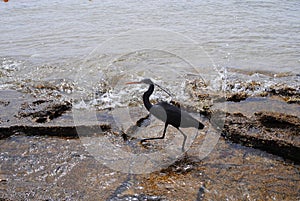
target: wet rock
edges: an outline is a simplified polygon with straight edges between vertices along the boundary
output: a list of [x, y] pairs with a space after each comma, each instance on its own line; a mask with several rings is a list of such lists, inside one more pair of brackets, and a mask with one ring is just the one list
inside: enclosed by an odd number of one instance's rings
[[63, 93], [67, 93], [67, 94], [71, 93], [74, 89], [75, 86], [74, 85], [73, 81], [66, 79], [51, 79], [53, 80], [34, 81], [33, 83], [33, 80], [28, 80], [28, 83], [24, 83], [20, 85], [21, 89], [19, 89], [23, 92], [29, 93], [37, 97], [42, 94], [46, 94], [52, 96], [50, 95], [55, 95], [55, 92]]
[[300, 104], [300, 96], [296, 96], [298, 97], [288, 97], [283, 99], [288, 103], [291, 104], [295, 103], [296, 104]]
[[286, 97], [287, 96], [289, 97], [299, 95], [299, 90], [296, 90], [296, 88], [293, 88], [293, 87], [282, 84], [276, 84], [278, 85], [274, 85], [270, 87], [269, 92], [273, 94], [274, 95], [278, 95]]
[[[1, 126], [0, 129], [0, 139], [6, 138], [11, 136], [14, 135], [20, 135], [18, 134], [27, 135], [41, 135], [39, 136], [45, 135], [50, 136], [65, 137], [69, 137], [78, 138], [78, 131], [80, 130], [84, 131], [87, 136], [103, 134], [107, 130], [111, 129], [111, 125], [103, 123], [105, 124], [93, 125], [73, 125], [75, 124], [68, 125], [64, 124], [56, 125], [40, 125], [42, 126], [34, 125], [21, 125]], [[83, 135], [81, 132], [81, 136]]]
[[296, 116], [279, 113], [273, 112], [257, 112], [255, 114], [258, 119], [265, 127], [276, 128], [289, 129], [292, 133], [293, 129], [295, 131], [295, 135], [300, 135], [300, 121], [299, 117]]
[[227, 117], [225, 123], [224, 130], [222, 134], [225, 138], [237, 143], [247, 146], [260, 149], [282, 157], [286, 159], [291, 160], [297, 163], [300, 163], [300, 119], [296, 116], [279, 113], [271, 112], [257, 112], [254, 117], [249, 118], [240, 113], [227, 114]]
[[[299, 184], [300, 180], [299, 167], [289, 163], [285, 163], [273, 156], [257, 150], [225, 142], [222, 138], [210, 155], [201, 161], [193, 162], [194, 169], [182, 174], [171, 169], [167, 171], [159, 171], [149, 174], [129, 176], [113, 170], [98, 162], [87, 151], [78, 139], [51, 138], [43, 136], [15, 136], [1, 141], [1, 152], [0, 156], [2, 172], [5, 176], [6, 182], [0, 182], [1, 193], [0, 197], [10, 200], [113, 200], [188, 200], [247, 200], [250, 196], [254, 200], [274, 199], [279, 200], [299, 200]], [[179, 162], [183, 165], [190, 164], [191, 158], [188, 156]]]
[[32, 102], [25, 102], [22, 104], [17, 116], [18, 118], [22, 118], [29, 117], [35, 122], [40, 123], [50, 122], [49, 121], [60, 116], [65, 112], [71, 109], [72, 107], [71, 103], [66, 101], [62, 102], [61, 101], [47, 100], [36, 100]]
[[194, 162], [190, 157], [187, 157], [187, 155], [184, 155], [184, 156], [175, 161], [174, 163], [167, 168], [162, 170], [161, 172], [164, 173], [173, 172], [179, 174], [187, 174], [187, 173], [192, 171], [195, 170], [196, 164], [195, 160]]
[[[91, 155], [86, 152], [79, 139], [70, 139], [35, 136], [24, 136], [14, 135], [9, 138], [1, 139], [1, 171], [6, 172], [2, 182], [0, 176], [0, 187], [4, 198], [14, 200], [18, 199], [47, 200], [57, 199], [62, 200], [198, 200], [262, 200], [266, 199], [281, 200], [299, 200], [299, 189], [300, 183], [299, 166], [292, 163], [287, 163], [277, 156], [259, 150], [264, 150], [291, 160], [295, 162], [299, 161], [299, 117], [281, 112], [260, 111], [260, 108], [253, 116], [244, 114], [246, 112], [227, 113], [227, 118], [223, 135], [227, 139], [247, 146], [242, 146], [220, 138], [219, 142], [208, 156], [200, 161], [192, 160], [189, 155], [179, 159], [167, 168], [150, 174], [140, 175], [127, 181], [126, 175], [111, 170], [102, 164], [97, 164]], [[37, 135], [72, 136], [77, 135], [76, 127], [91, 135], [98, 135], [99, 127], [110, 135], [119, 147], [134, 146], [141, 147], [133, 140], [131, 144], [115, 140], [118, 136], [111, 133], [111, 124], [103, 121], [99, 118], [99, 125], [91, 124], [74, 125], [71, 118], [65, 121], [68, 110], [64, 110], [60, 115], [51, 119], [42, 124], [33, 121], [28, 122], [23, 120], [32, 118], [34, 111], [46, 107], [47, 102], [39, 101], [33, 104], [37, 100], [27, 101], [21, 101], [20, 107], [25, 107], [24, 116], [17, 119], [19, 121], [12, 123], [1, 123], [0, 130], [0, 137], [20, 133], [31, 135]], [[137, 109], [134, 121], [129, 125], [144, 126], [148, 117], [143, 118], [141, 111]], [[203, 141], [197, 138], [194, 143], [200, 146], [191, 146], [191, 153], [197, 153]], [[4, 103], [0, 108], [7, 108], [16, 104], [12, 101], [6, 107]], [[252, 84], [247, 91], [254, 90], [256, 85]], [[194, 96], [200, 99], [209, 99], [205, 96]], [[157, 146], [151, 146], [152, 151], [158, 151]], [[37, 116], [45, 116], [41, 109]], [[1, 121], [12, 120], [1, 116]], [[104, 119], [111, 118], [105, 114]], [[17, 113], [23, 110], [17, 109]], [[240, 104], [233, 102], [229, 104]]]
[[162, 201], [167, 200], [163, 198], [163, 196], [151, 195], [132, 193], [131, 191], [131, 194], [129, 193], [131, 188], [135, 185], [135, 181], [137, 180], [135, 175], [131, 175], [129, 174], [125, 180], [125, 181], [122, 182], [120, 186], [116, 188], [116, 189], [112, 194], [107, 200], [108, 201], [121, 201], [125, 200], [132, 201], [143, 201], [147, 200], [152, 201]]
[[166, 199], [161, 198], [163, 197], [157, 196], [146, 195], [140, 194], [142, 195], [126, 195], [122, 196], [109, 199], [106, 201], [165, 201]]
[[[264, 97], [269, 96], [273, 96], [278, 97], [284, 100], [288, 103], [299, 103], [300, 94], [299, 87], [299, 83], [298, 78], [294, 75], [288, 75], [291, 80], [287, 80], [287, 75], [282, 76], [278, 76], [272, 75], [274, 78], [269, 77], [270, 75], [261, 75], [259, 74], [256, 76], [251, 75], [251, 76], [244, 79], [238, 78], [232, 78], [227, 80], [226, 91], [227, 96], [229, 101], [237, 100], [236, 103], [240, 100], [244, 100], [249, 97], [258, 96]], [[276, 82], [274, 79], [276, 76]], [[282, 81], [277, 80], [281, 79]]]
[[[8, 200], [99, 200], [107, 200], [108, 197], [126, 176], [120, 173], [114, 172], [97, 161], [87, 152], [79, 139], [71, 139], [57, 138], [42, 136], [15, 136], [0, 141], [2, 151], [0, 155], [1, 167], [1, 174], [5, 172], [7, 182], [0, 182], [0, 198], [4, 198]], [[79, 157], [74, 157], [74, 154], [81, 156]]]
[[35, 88], [38, 89], [45, 89], [54, 90], [58, 90], [58, 87], [53, 83], [46, 81], [40, 81], [33, 84], [34, 89]]
[[238, 93], [228, 94], [226, 98], [227, 101], [239, 102], [243, 100], [246, 100], [248, 98], [248, 94], [244, 92], [240, 92]]
[[204, 200], [204, 196], [206, 188], [204, 187], [206, 186], [201, 186], [199, 189], [197, 196], [196, 201], [200, 201]]
[[5, 107], [9, 105], [10, 103], [10, 101], [2, 100], [0, 100], [0, 105], [4, 106]]
[[300, 104], [300, 87], [298, 86], [293, 87], [286, 85], [282, 84], [279, 84], [271, 86], [268, 90], [267, 90], [269, 94], [276, 97], [276, 96], [282, 99], [288, 103], [291, 104]]
[[104, 112], [96, 112], [96, 119], [88, 119], [87, 115], [85, 114], [86, 119], [83, 119], [75, 124], [71, 110], [71, 104], [66, 101], [60, 101], [39, 99], [14, 91], [0, 91], [1, 101], [5, 104], [0, 104], [1, 113], [0, 114], [0, 139], [7, 138], [13, 135], [25, 134], [26, 135], [43, 135], [63, 137], [71, 137], [78, 138], [78, 132], [82, 135], [87, 135], [102, 134], [111, 128], [113, 120], [111, 114]]

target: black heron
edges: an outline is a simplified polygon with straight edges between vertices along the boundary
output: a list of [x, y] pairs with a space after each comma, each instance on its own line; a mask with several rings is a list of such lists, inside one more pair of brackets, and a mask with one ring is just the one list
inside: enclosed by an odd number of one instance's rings
[[175, 106], [163, 101], [158, 103], [154, 105], [150, 102], [149, 98], [153, 92], [154, 90], [154, 84], [151, 79], [143, 79], [143, 80], [136, 82], [129, 82], [126, 84], [148, 84], [149, 86], [148, 90], [143, 94], [143, 102], [146, 108], [150, 113], [151, 114], [165, 123], [163, 134], [161, 137], [146, 138], [141, 140], [141, 143], [146, 141], [149, 140], [164, 139], [165, 137], [166, 130], [169, 124], [178, 129], [180, 133], [184, 136], [183, 146], [182, 147], [182, 151], [184, 151], [184, 148], [187, 137], [180, 129], [179, 127], [184, 128], [193, 127], [199, 129], [203, 129], [204, 125], [200, 122], [194, 118], [187, 112]]

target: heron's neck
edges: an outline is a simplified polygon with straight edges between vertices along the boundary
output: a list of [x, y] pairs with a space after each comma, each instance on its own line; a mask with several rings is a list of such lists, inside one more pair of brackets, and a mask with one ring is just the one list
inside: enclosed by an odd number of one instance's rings
[[152, 105], [150, 102], [149, 98], [152, 93], [153, 93], [154, 89], [154, 85], [152, 84], [151, 83], [148, 89], [143, 95], [143, 101], [145, 106], [148, 111], [151, 109]]

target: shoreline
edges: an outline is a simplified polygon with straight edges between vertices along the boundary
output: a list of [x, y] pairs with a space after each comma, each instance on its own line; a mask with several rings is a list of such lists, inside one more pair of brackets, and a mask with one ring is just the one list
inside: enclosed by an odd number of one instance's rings
[[[300, 134], [299, 101], [289, 102], [291, 98], [299, 100], [299, 91], [281, 84], [264, 94], [256, 93], [250, 81], [245, 84], [237, 86], [241, 90], [248, 88], [246, 95], [240, 96], [241, 91], [233, 91], [226, 94], [226, 99], [204, 94], [200, 91], [192, 90], [195, 104], [200, 100], [206, 103], [214, 102], [214, 107], [208, 104], [191, 106], [184, 102], [180, 106], [194, 113], [201, 112], [203, 119], [209, 119], [216, 112], [224, 113], [224, 126], [217, 143], [211, 152], [200, 161], [199, 156], [199, 148], [203, 143], [205, 136], [201, 134], [196, 137], [185, 154], [177, 158], [171, 165], [160, 170], [147, 174], [134, 175], [122, 173], [109, 168], [97, 160], [86, 148], [77, 131], [83, 130], [87, 137], [94, 137], [104, 136], [126, 152], [128, 151], [155, 152], [165, 147], [164, 143], [172, 136], [172, 132], [168, 131], [167, 139], [144, 146], [138, 145], [138, 139], [122, 132], [137, 129], [141, 122], [148, 119], [147, 112], [141, 107], [136, 107], [139, 103], [131, 104], [133, 124], [121, 131], [115, 128], [112, 110], [103, 110], [96, 113], [97, 123], [84, 116], [86, 120], [75, 126], [72, 111], [72, 104], [66, 100], [57, 99], [50, 96], [36, 96], [12, 90], [0, 90], [0, 107], [2, 111], [0, 115], [1, 166], [0, 177], [0, 199], [9, 200], [39, 199], [43, 200], [57, 198], [63, 199], [67, 197], [77, 200], [82, 199], [89, 200], [93, 199], [102, 200], [140, 199], [159, 200], [181, 200], [183, 195], [189, 200], [223, 200], [229, 197], [238, 200], [249, 196], [258, 200], [269, 198], [296, 200], [300, 198], [299, 192], [300, 180]], [[58, 87], [45, 88], [40, 85], [37, 89], [47, 93], [52, 90], [56, 90]], [[241, 194], [241, 188], [245, 189], [248, 194]], [[114, 181], [103, 186], [103, 182]], [[208, 125], [210, 121], [206, 120], [204, 124]]]
[[[300, 119], [298, 114], [300, 113], [298, 103], [290, 103], [281, 97], [276, 101], [272, 98], [265, 98], [261, 106], [261, 99], [253, 97], [247, 102], [247, 98], [242, 100], [237, 98], [233, 101], [227, 99], [226, 103], [230, 103], [227, 108], [228, 112], [216, 107], [215, 110], [226, 113], [224, 127], [221, 131], [221, 136], [230, 141], [246, 146], [252, 147], [278, 155], [286, 159], [289, 159], [298, 164], [300, 163]], [[114, 122], [111, 112], [107, 111], [101, 111], [97, 112], [98, 120], [101, 123], [96, 125], [95, 122], [86, 122], [81, 125], [74, 125], [73, 116], [71, 110], [72, 107], [68, 101], [43, 100], [32, 98], [29, 100], [25, 98], [14, 103], [14, 99], [2, 99], [0, 106], [3, 112], [0, 117], [0, 139], [4, 139], [14, 135], [22, 134], [29, 135], [42, 135], [62, 137], [71, 137], [78, 138], [77, 129], [84, 129], [91, 134], [97, 132], [97, 129], [103, 131], [112, 131]], [[21, 93], [10, 91], [0, 91], [2, 97], [10, 97], [5, 94], [10, 93], [20, 97]], [[199, 111], [208, 119], [213, 111]], [[284, 113], [285, 107], [291, 107], [291, 112]], [[5, 108], [11, 112], [5, 114]], [[14, 105], [14, 112], [9, 106]], [[258, 109], [252, 110], [256, 104]], [[283, 111], [276, 109], [284, 107]], [[135, 117], [138, 123], [140, 117]], [[296, 93], [291, 96], [300, 96]], [[272, 102], [271, 108], [268, 104]], [[184, 103], [181, 107], [185, 108]]]

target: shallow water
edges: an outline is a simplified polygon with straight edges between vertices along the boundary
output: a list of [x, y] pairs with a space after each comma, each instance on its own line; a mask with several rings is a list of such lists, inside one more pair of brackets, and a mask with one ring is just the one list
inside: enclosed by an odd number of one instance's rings
[[[81, 107], [92, 105], [102, 109], [128, 105], [132, 97], [137, 98], [129, 90], [134, 90], [140, 94], [139, 87], [133, 88], [121, 86], [127, 81], [132, 81], [147, 77], [151, 78], [174, 94], [174, 99], [189, 101], [184, 87], [186, 80], [204, 79], [211, 89], [224, 96], [225, 80], [255, 80], [263, 82], [261, 90], [274, 83], [286, 83], [296, 88], [299, 86], [299, 41], [299, 22], [300, 5], [298, 1], [284, 2], [273, 0], [268, 2], [251, 1], [243, 2], [229, 1], [225, 2], [211, 1], [202, 2], [194, 1], [169, 3], [165, 1], [143, 3], [136, 1], [125, 2], [107, 1], [86, 1], [77, 3], [73, 1], [32, 1], [28, 2], [16, 1], [2, 2], [0, 9], [2, 19], [0, 41], [0, 89], [14, 89], [40, 97], [73, 100]], [[277, 78], [272, 75], [280, 72], [286, 73], [286, 78]], [[156, 99], [164, 99], [169, 98], [159, 90]], [[241, 69], [232, 74], [228, 73], [228, 69]]]
[[[145, 196], [161, 198], [161, 200], [198, 200], [203, 197], [207, 200], [238, 200], [242, 199], [249, 200], [295, 200], [299, 199], [299, 166], [283, 162], [280, 158], [261, 151], [233, 144], [220, 140], [212, 153], [206, 158], [200, 161], [193, 158], [197, 156], [197, 148], [201, 142], [201, 136], [195, 143], [189, 152], [188, 157], [177, 161], [166, 169], [149, 174], [137, 175], [130, 175], [114, 171], [96, 160], [90, 153], [86, 151], [79, 139], [67, 139], [36, 136], [12, 136], [9, 138], [0, 140], [1, 153], [0, 158], [1, 162], [0, 183], [0, 197], [12, 200], [44, 200], [48, 199], [93, 200], [124, 200], [131, 197]], [[121, 148], [126, 144], [120, 143]]]

